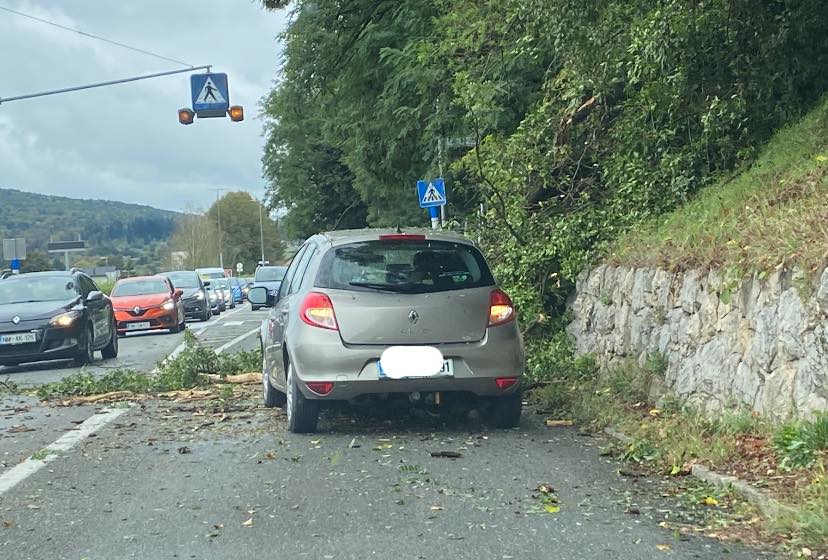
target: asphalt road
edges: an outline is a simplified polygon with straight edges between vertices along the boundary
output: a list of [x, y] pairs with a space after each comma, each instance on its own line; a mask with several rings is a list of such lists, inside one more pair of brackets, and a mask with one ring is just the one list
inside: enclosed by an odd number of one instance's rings
[[[0, 496], [0, 557], [12, 559], [179, 559], [300, 558], [327, 559], [468, 559], [549, 558], [561, 559], [758, 558], [761, 553], [694, 536], [682, 536], [658, 523], [682, 520], [679, 499], [667, 497], [669, 486], [658, 479], [620, 477], [617, 462], [599, 456], [603, 441], [578, 435], [575, 429], [547, 428], [539, 417], [526, 412], [519, 430], [487, 430], [471, 418], [449, 421], [400, 415], [372, 420], [353, 411], [324, 414], [317, 436], [288, 435], [281, 411], [260, 408], [254, 387], [249, 405], [222, 412], [200, 404], [153, 403], [126, 412]], [[561, 510], [547, 514], [536, 490], [540, 483], [553, 487]], [[430, 456], [436, 451], [460, 452], [458, 460]]]
[[[97, 410], [93, 406], [63, 407], [46, 406], [33, 397], [13, 395], [0, 398], [0, 474], [53, 442], [95, 414]], [[118, 359], [104, 361], [97, 352], [95, 362], [83, 369], [73, 366], [71, 361], [47, 362], [23, 365], [13, 368], [0, 368], [0, 382], [12, 382], [22, 387], [29, 387], [57, 381], [83, 370], [99, 377], [117, 368], [127, 368], [149, 373], [165, 358], [182, 345], [184, 334], [159, 333], [131, 334], [120, 340]], [[255, 335], [244, 337], [259, 326], [265, 311], [253, 312], [244, 304], [204, 323], [196, 322], [187, 325], [204, 345], [225, 351], [250, 350], [259, 343]]]

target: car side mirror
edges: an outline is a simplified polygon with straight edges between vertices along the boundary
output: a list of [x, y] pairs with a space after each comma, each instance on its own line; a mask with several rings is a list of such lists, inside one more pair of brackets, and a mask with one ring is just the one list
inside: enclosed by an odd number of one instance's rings
[[209, 287], [211, 286], [211, 282], [209, 281], [204, 281], [203, 284], [205, 288]]
[[278, 299], [278, 297], [270, 296], [266, 287], [252, 287], [248, 293], [248, 300], [251, 304], [263, 307], [273, 307]]
[[174, 297], [176, 298], [180, 298], [183, 296], [183, 292], [184, 293], [182, 289], [175, 289], [174, 293]]
[[104, 297], [103, 293], [99, 291], [90, 291], [87, 296], [86, 299], [87, 302], [92, 302], [101, 301], [105, 298]]

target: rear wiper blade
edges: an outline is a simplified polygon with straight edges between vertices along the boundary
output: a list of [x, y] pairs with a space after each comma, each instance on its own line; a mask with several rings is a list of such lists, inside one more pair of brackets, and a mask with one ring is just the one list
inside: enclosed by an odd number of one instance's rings
[[405, 292], [411, 290], [406, 290], [404, 286], [392, 284], [384, 283], [358, 282], [348, 282], [352, 286], [361, 287], [398, 293]]

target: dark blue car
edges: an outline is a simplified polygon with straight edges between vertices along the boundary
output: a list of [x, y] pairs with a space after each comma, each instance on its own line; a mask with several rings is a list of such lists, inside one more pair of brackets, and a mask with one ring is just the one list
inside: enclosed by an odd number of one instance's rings
[[[253, 287], [266, 287], [270, 295], [275, 295], [278, 291], [282, 281], [288, 268], [284, 266], [259, 266], [256, 271], [254, 279]], [[256, 310], [261, 306], [251, 305], [253, 310]]]

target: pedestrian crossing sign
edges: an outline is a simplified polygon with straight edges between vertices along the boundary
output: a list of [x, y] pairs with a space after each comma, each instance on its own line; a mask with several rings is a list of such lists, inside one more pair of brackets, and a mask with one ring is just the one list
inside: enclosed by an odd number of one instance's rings
[[446, 204], [447, 200], [444, 180], [441, 178], [430, 180], [431, 181], [421, 180], [417, 182], [418, 195], [419, 199], [419, 204], [421, 208], [429, 208], [442, 206]]
[[208, 73], [204, 74], [195, 74], [191, 75], [191, 91], [193, 107], [193, 111], [199, 116], [224, 116], [229, 108], [229, 96], [227, 74], [223, 73]]

